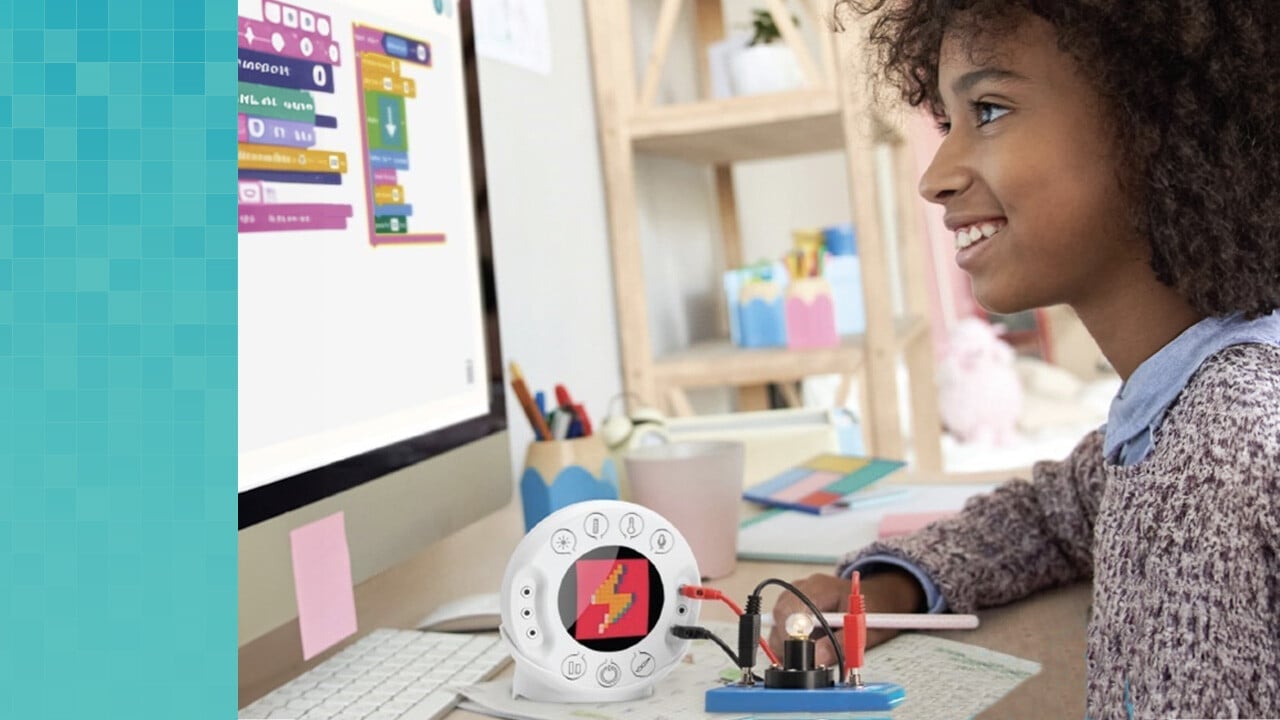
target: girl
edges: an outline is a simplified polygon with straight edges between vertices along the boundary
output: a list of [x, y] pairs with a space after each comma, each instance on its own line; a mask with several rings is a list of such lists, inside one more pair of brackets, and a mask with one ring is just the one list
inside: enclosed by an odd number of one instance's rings
[[[1041, 589], [1092, 578], [1094, 598], [1087, 639], [1087, 711], [1089, 718], [1164, 717], [1280, 717], [1280, 321], [1272, 311], [1280, 305], [1280, 32], [1280, 3], [1232, 0], [842, 0], [839, 9], [874, 15], [869, 44], [879, 67], [910, 104], [935, 114], [945, 139], [919, 185], [925, 199], [945, 207], [945, 222], [956, 234], [956, 263], [970, 275], [974, 294], [986, 309], [1002, 314], [1064, 302], [1074, 309], [1124, 382], [1103, 427], [1085, 437], [1065, 460], [1035, 464], [1032, 482], [1014, 481], [967, 505], [964, 512], [900, 541], [881, 542], [849, 555], [833, 576], [816, 575], [798, 584], [826, 609], [841, 610], [856, 568], [870, 611], [967, 611], [1017, 600]], [[793, 596], [783, 596], [773, 611], [779, 621], [801, 608]]]

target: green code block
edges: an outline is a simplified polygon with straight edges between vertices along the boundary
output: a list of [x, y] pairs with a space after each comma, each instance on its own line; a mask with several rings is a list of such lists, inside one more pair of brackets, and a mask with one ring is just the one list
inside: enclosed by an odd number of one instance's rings
[[310, 94], [302, 91], [250, 83], [239, 82], [239, 112], [250, 115], [315, 124], [315, 104]]
[[404, 152], [408, 150], [408, 130], [404, 98], [400, 96], [372, 91], [365, 91], [365, 105], [367, 137], [370, 150], [390, 150]]
[[375, 232], [378, 234], [406, 234], [408, 230], [407, 217], [399, 215], [375, 216]]

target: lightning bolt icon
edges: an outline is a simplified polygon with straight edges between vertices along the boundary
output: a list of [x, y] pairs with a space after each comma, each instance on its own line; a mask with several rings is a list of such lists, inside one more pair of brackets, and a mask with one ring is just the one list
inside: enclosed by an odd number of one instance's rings
[[623, 616], [633, 603], [634, 593], [618, 593], [617, 589], [625, 572], [625, 567], [621, 564], [617, 564], [597, 589], [591, 595], [591, 605], [604, 605], [608, 608], [603, 621], [598, 627], [598, 633], [603, 633], [606, 628]]

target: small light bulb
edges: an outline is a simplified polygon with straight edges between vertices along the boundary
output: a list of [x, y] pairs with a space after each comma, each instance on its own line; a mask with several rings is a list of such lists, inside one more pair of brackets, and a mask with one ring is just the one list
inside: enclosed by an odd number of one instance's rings
[[808, 613], [794, 613], [787, 617], [785, 624], [785, 629], [788, 636], [794, 639], [808, 639], [814, 627], [814, 620]]

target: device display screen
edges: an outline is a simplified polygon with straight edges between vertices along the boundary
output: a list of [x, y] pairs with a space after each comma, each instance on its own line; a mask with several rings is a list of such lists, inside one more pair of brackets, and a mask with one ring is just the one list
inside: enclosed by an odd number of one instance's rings
[[571, 564], [561, 584], [558, 601], [562, 623], [570, 635], [579, 643], [592, 650], [610, 652], [625, 650], [639, 642], [650, 633], [657, 623], [664, 601], [664, 592], [659, 572], [646, 556], [630, 548], [618, 546], [608, 546], [590, 550]]

